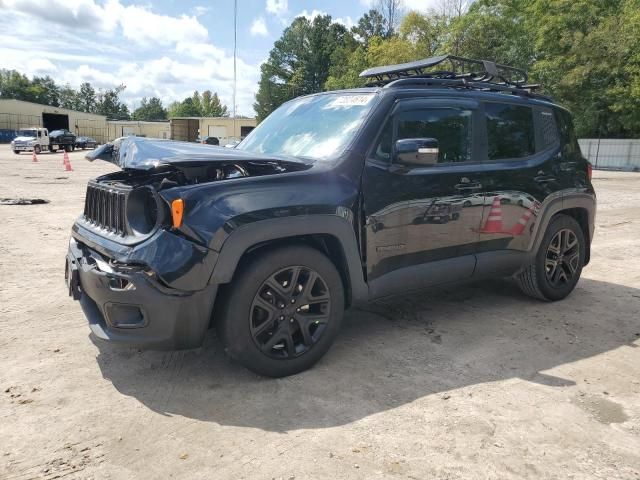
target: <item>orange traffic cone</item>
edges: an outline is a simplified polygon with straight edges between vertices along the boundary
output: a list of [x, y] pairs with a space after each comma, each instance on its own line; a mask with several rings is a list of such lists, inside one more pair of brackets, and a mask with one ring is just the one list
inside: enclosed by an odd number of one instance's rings
[[492, 205], [489, 215], [486, 221], [484, 227], [480, 231], [480, 233], [504, 233], [503, 229], [502, 220], [502, 211], [501, 207], [500, 196], [495, 196]]
[[509, 233], [514, 236], [521, 236], [530, 218], [533, 214], [534, 206], [531, 206], [523, 215], [514, 226]]
[[67, 151], [65, 149], [63, 160], [63, 162], [65, 166], [65, 171], [73, 171]]
[[32, 162], [38, 162], [37, 156], [35, 151], [34, 149], [32, 156]]

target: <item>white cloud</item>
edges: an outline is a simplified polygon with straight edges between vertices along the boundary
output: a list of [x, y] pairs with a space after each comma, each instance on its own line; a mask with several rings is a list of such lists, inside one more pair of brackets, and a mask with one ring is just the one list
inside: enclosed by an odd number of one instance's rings
[[151, 42], [162, 45], [173, 44], [182, 41], [203, 41], [208, 38], [208, 30], [194, 17], [183, 15], [179, 17], [173, 17], [156, 14], [144, 7], [132, 5], [123, 8], [119, 21], [123, 36], [140, 44]]
[[[442, 7], [446, 0], [402, 0], [402, 6], [405, 11], [413, 10], [424, 13], [431, 9], [438, 9]], [[377, 8], [380, 0], [360, 0], [359, 3], [364, 7], [368, 9]]]
[[327, 12], [320, 10], [315, 9], [310, 12], [309, 12], [305, 9], [295, 17], [304, 17], [308, 19], [309, 21], [313, 21], [314, 18], [318, 16], [323, 16], [327, 15]]
[[200, 16], [204, 15], [210, 11], [210, 7], [202, 5], [198, 5], [194, 7], [193, 7], [192, 11], [195, 16]]
[[285, 15], [288, 10], [288, 0], [266, 0], [266, 11], [280, 17]]
[[[183, 15], [173, 16], [158, 14], [146, 5], [123, 5], [120, 0], [107, 0], [107, 4], [99, 4], [94, 0], [0, 0], [3, 13], [12, 20], [10, 27], [0, 25], [0, 54], [2, 68], [15, 69], [30, 76], [48, 74], [59, 84], [67, 83], [76, 88], [84, 81], [88, 81], [98, 88], [112, 88], [121, 84], [127, 85], [121, 97], [131, 107], [139, 104], [142, 97], [158, 96], [166, 106], [174, 100], [181, 100], [197, 91], [209, 89], [218, 93], [222, 101], [232, 110], [233, 72], [233, 58], [231, 52], [211, 43], [207, 28], [194, 16]], [[251, 65], [237, 58], [237, 101], [239, 114], [254, 115], [252, 106], [259, 77], [259, 65]], [[42, 20], [46, 20], [48, 35], [43, 42]], [[52, 21], [61, 23], [64, 27], [51, 26]]]
[[[295, 17], [302, 17], [306, 18], [310, 21], [312, 21], [318, 16], [324, 16], [329, 14], [324, 11], [315, 9], [310, 12], [305, 9]], [[332, 21], [343, 25], [348, 29], [355, 25], [355, 23], [350, 16], [334, 18], [333, 17]]]
[[354, 20], [349, 16], [345, 16], [347, 17], [339, 17], [334, 19], [334, 22], [344, 25], [347, 29], [351, 29], [355, 24]]
[[442, 0], [403, 0], [403, 6], [406, 11], [413, 10], [424, 13], [431, 9], [438, 9], [442, 7], [445, 2]]
[[[12, 10], [16, 13], [38, 18], [50, 25], [51, 21], [67, 29], [88, 30], [106, 33], [113, 33], [119, 28], [120, 33], [128, 39], [140, 44], [154, 42], [158, 44], [165, 45], [182, 40], [201, 40], [207, 38], [207, 30], [198, 20], [195, 16], [182, 15], [178, 17], [174, 17], [154, 13], [149, 7], [136, 5], [122, 5], [119, 0], [108, 0], [104, 6], [98, 4], [93, 0], [76, 0], [72, 2], [61, 0], [48, 0], [44, 1], [30, 0], [3, 0], [5, 8]], [[56, 33], [61, 28], [55, 28]]]
[[256, 36], [267, 36], [269, 32], [268, 31], [264, 17], [259, 17], [253, 20], [250, 30], [251, 35]]

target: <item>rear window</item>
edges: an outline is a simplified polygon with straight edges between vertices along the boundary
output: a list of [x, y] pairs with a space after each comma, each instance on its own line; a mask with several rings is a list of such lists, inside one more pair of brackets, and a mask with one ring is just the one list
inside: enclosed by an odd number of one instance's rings
[[530, 107], [499, 103], [485, 103], [485, 113], [487, 125], [488, 159], [493, 160], [515, 159], [529, 156], [535, 154], [535, 134], [533, 116], [533, 112]]

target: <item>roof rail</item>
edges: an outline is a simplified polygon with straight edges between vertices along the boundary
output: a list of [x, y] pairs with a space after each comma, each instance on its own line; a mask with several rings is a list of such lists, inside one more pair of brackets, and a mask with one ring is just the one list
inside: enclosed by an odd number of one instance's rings
[[[527, 84], [528, 76], [524, 70], [514, 67], [498, 64], [492, 61], [471, 59], [450, 55], [441, 55], [417, 61], [400, 64], [370, 68], [361, 73], [360, 77], [372, 79], [366, 86], [385, 86], [389, 87], [407, 84], [399, 80], [424, 80], [418, 83], [424, 85], [462, 86], [460, 87], [505, 91], [532, 93], [540, 85]], [[431, 82], [431, 80], [445, 80], [450, 83]], [[435, 66], [441, 67], [436, 71]]]

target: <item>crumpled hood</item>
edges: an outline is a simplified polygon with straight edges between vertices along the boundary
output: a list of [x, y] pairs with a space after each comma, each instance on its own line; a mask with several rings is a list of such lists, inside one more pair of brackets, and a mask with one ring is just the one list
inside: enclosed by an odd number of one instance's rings
[[112, 142], [102, 145], [87, 154], [85, 158], [91, 161], [98, 159], [107, 161], [116, 165], [123, 169], [129, 169], [150, 170], [161, 165], [174, 164], [224, 162], [261, 161], [279, 161], [294, 162], [304, 164], [302, 160], [291, 157], [264, 155], [229, 148], [186, 142], [130, 136], [118, 138]]
[[24, 142], [28, 141], [32, 141], [36, 140], [36, 137], [30, 136], [21, 136], [14, 138], [14, 141], [20, 141]]

